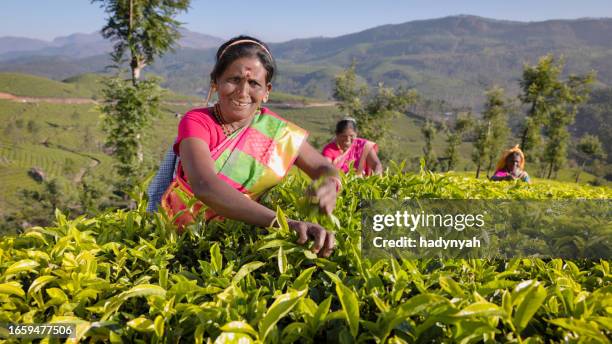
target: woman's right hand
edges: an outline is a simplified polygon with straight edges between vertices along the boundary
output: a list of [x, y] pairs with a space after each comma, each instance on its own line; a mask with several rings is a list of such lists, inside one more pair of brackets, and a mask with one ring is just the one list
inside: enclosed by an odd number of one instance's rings
[[298, 235], [297, 244], [305, 244], [310, 239], [312, 239], [314, 243], [311, 250], [320, 257], [326, 258], [330, 256], [335, 246], [335, 235], [318, 224], [302, 221], [289, 220], [288, 223], [289, 227], [295, 231]]

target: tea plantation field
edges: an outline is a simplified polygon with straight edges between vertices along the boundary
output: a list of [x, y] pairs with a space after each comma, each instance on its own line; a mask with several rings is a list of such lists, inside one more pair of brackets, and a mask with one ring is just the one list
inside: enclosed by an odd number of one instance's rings
[[[311, 217], [296, 207], [308, 182], [298, 174], [292, 175], [264, 200], [277, 211], [281, 229], [256, 228], [232, 221], [193, 225], [181, 236], [162, 214], [146, 214], [144, 198], [136, 210], [108, 212], [95, 217], [69, 220], [58, 211], [56, 226], [32, 228], [23, 234], [0, 238], [0, 323], [76, 323], [76, 337], [67, 342], [92, 341], [159, 343], [193, 342], [340, 343], [369, 342], [408, 343], [438, 342], [571, 343], [608, 343], [612, 334], [612, 278], [609, 260], [515, 259], [458, 259], [382, 260], [375, 262], [360, 255], [361, 201], [380, 198], [507, 199], [611, 198], [612, 189], [561, 183], [532, 184], [481, 181], [456, 175], [405, 174], [394, 168], [386, 176], [363, 179], [346, 176], [335, 213], [340, 224], [335, 228], [327, 218]], [[295, 244], [296, 236], [286, 226], [284, 218], [318, 220], [336, 232], [337, 246], [330, 259], [318, 258], [305, 247]], [[597, 234], [610, 237], [609, 224], [606, 233], [575, 233], [579, 237]]]
[[[101, 115], [95, 104], [70, 104], [39, 102], [18, 102], [0, 99], [0, 178], [3, 186], [0, 190], [0, 217], [23, 206], [23, 201], [17, 194], [20, 189], [36, 190], [41, 187], [27, 173], [32, 168], [39, 168], [48, 179], [63, 178], [70, 184], [75, 184], [79, 176], [112, 176], [112, 159], [103, 149], [104, 135], [101, 129]], [[100, 75], [86, 74], [58, 81], [17, 73], [0, 73], [0, 91], [26, 97], [42, 97], [55, 99], [76, 98], [95, 99], [100, 92]], [[310, 131], [310, 143], [320, 148], [332, 139], [335, 122], [345, 116], [335, 106], [311, 107], [298, 107], [307, 104], [321, 102], [313, 99], [272, 92], [270, 106], [274, 111]], [[149, 158], [151, 166], [156, 164], [176, 135], [177, 113], [182, 114], [190, 108], [200, 106], [201, 100], [196, 97], [178, 95], [168, 91], [162, 107], [163, 116], [154, 120], [144, 139], [145, 157]], [[414, 168], [416, 159], [422, 154], [423, 141], [420, 131], [422, 120], [415, 117], [401, 116], [394, 123], [386, 142], [381, 142], [382, 157], [400, 160], [411, 160]], [[470, 161], [471, 143], [463, 143], [459, 148], [462, 160], [456, 170], [462, 171], [475, 169]], [[444, 135], [438, 134], [434, 142], [434, 148], [438, 155], [442, 155], [446, 146]], [[560, 179], [566, 181], [573, 180], [573, 170], [567, 169], [560, 172]], [[585, 183], [595, 179], [592, 175], [583, 172], [580, 182]], [[282, 107], [281, 103], [292, 103], [299, 106], [295, 108]]]
[[[19, 102], [0, 99], [0, 130], [3, 134], [0, 140], [0, 176], [3, 186], [0, 190], [0, 216], [23, 206], [23, 200], [16, 195], [20, 189], [36, 190], [41, 187], [27, 173], [32, 168], [40, 169], [48, 179], [63, 178], [72, 184], [80, 175], [111, 176], [113, 159], [103, 151], [104, 135], [101, 129], [101, 115], [95, 104], [69, 104], [41, 102]], [[72, 77], [62, 82], [18, 73], [0, 73], [0, 91], [20, 96], [53, 98], [59, 100], [67, 98], [96, 98], [100, 91], [100, 75], [88, 74]], [[333, 129], [336, 121], [344, 116], [335, 106], [293, 108], [281, 107], [280, 103], [292, 103], [300, 106], [318, 102], [314, 99], [273, 92], [271, 96], [271, 109], [310, 131], [310, 141], [320, 148], [333, 137]], [[182, 96], [169, 92], [162, 107], [163, 116], [155, 119], [145, 138], [145, 155], [154, 164], [159, 161], [176, 134], [177, 119], [174, 114], [182, 114], [202, 100], [195, 97]], [[396, 154], [407, 159], [418, 156], [421, 151], [420, 120], [402, 116], [394, 128], [393, 139], [398, 142]], [[445, 145], [441, 136], [436, 142], [436, 147], [441, 151]], [[467, 156], [469, 152], [469, 144], [464, 144], [462, 152]]]

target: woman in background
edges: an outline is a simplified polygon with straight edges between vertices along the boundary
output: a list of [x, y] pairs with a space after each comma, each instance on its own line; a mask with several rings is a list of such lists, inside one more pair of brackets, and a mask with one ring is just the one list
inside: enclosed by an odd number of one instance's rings
[[371, 141], [357, 137], [357, 124], [355, 119], [351, 118], [346, 118], [341, 120], [337, 123], [335, 132], [336, 136], [335, 139], [325, 146], [322, 153], [336, 168], [348, 173], [351, 163], [356, 174], [360, 176], [368, 176], [374, 174], [378, 175], [382, 174], [383, 168], [381, 163], [377, 155], [378, 145]]
[[505, 151], [497, 164], [495, 173], [490, 179], [494, 181], [515, 180], [519, 179], [530, 184], [530, 177], [524, 169], [525, 163], [524, 155], [517, 144], [512, 148]]

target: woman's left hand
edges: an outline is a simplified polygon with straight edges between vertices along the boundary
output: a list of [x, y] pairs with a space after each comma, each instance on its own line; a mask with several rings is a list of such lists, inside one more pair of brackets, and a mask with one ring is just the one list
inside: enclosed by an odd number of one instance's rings
[[312, 203], [318, 203], [320, 210], [329, 215], [333, 212], [336, 204], [337, 192], [340, 186], [338, 177], [338, 172], [330, 162], [318, 152], [306, 141], [300, 148], [300, 153], [296, 161], [296, 165], [305, 172], [313, 181], [308, 195], [312, 198]]
[[329, 215], [333, 212], [336, 204], [337, 194], [337, 183], [334, 178], [328, 178], [314, 191], [314, 195], [318, 201], [319, 206], [321, 211]]

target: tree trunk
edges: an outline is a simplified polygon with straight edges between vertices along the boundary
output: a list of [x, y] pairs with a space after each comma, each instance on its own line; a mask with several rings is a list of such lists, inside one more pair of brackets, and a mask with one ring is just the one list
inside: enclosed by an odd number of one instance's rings
[[582, 165], [580, 166], [576, 175], [575, 183], [579, 183], [579, 178], [581, 173], [584, 168], [586, 161], [583, 161]]
[[133, 64], [131, 68], [132, 72], [132, 82], [135, 87], [137, 82], [137, 81], [140, 77], [141, 69], [137, 64], [135, 67]]
[[477, 165], [476, 178], [477, 179], [479, 178], [480, 170], [481, 169], [481, 165], [480, 160]]
[[521, 136], [521, 142], [519, 147], [524, 150], [526, 138], [527, 138], [528, 131], [528, 127], [525, 127]]
[[142, 163], [144, 159], [143, 157], [144, 157], [142, 145], [140, 141], [141, 135], [137, 133], [136, 138], [138, 143], [137, 152], [137, 159], [139, 163]]
[[486, 173], [487, 178], [490, 178], [490, 172], [492, 167], [493, 161], [493, 160], [490, 156], [489, 161]]
[[[528, 128], [530, 127], [526, 126], [522, 133], [520, 147], [524, 152], [525, 150], [525, 143], [527, 138], [528, 130]], [[536, 105], [535, 101], [534, 101], [528, 114], [527, 117], [533, 117], [533, 114], [535, 110]]]
[[140, 71], [138, 62], [137, 55], [133, 46], [132, 45], [131, 36], [133, 32], [133, 0], [130, 0], [129, 20], [128, 37], [128, 43], [130, 47], [131, 59], [131, 63], [130, 63], [132, 83], [134, 87], [135, 86], [140, 75]]
[[555, 162], [551, 161], [549, 167], [548, 176], [547, 174], [547, 179], [551, 179], [553, 168], [554, 163]]

